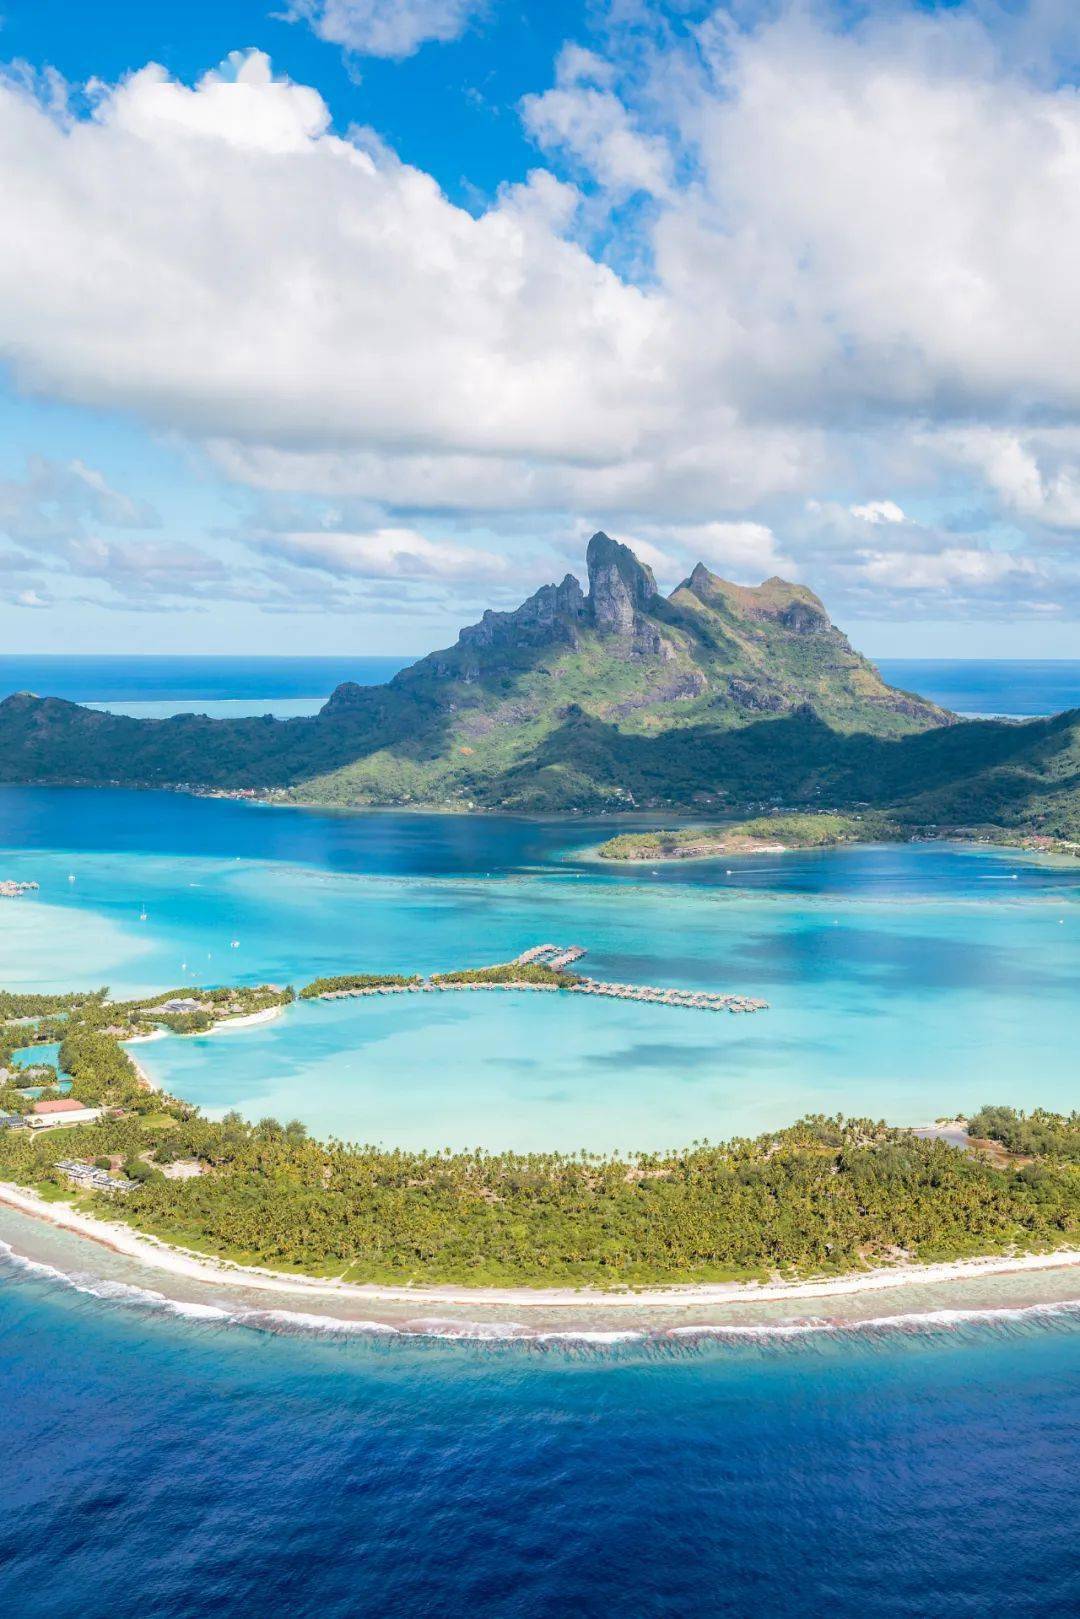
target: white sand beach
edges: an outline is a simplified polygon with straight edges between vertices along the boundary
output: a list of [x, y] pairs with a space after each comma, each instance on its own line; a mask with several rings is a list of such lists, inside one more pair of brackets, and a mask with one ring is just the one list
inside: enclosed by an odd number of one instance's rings
[[872, 1294], [918, 1284], [950, 1283], [988, 1277], [1066, 1269], [1080, 1264], [1080, 1249], [1062, 1249], [1047, 1253], [977, 1258], [925, 1265], [904, 1263], [839, 1277], [787, 1281], [690, 1284], [611, 1291], [592, 1288], [467, 1287], [462, 1285], [400, 1286], [349, 1283], [286, 1273], [219, 1260], [169, 1244], [119, 1223], [91, 1216], [62, 1203], [49, 1202], [27, 1189], [0, 1181], [0, 1203], [102, 1245], [158, 1273], [212, 1286], [241, 1286], [248, 1292], [301, 1296], [314, 1302], [366, 1305], [505, 1308], [519, 1317], [523, 1312], [552, 1313], [572, 1321], [574, 1312], [602, 1310], [605, 1316], [618, 1317], [620, 1313], [723, 1306], [764, 1302], [826, 1301], [858, 1294]]
[[280, 1005], [275, 1005], [257, 1012], [221, 1019], [213, 1023], [209, 1029], [201, 1032], [205, 1034], [211, 1034], [246, 1028], [270, 1022], [280, 1017], [286, 1009]]

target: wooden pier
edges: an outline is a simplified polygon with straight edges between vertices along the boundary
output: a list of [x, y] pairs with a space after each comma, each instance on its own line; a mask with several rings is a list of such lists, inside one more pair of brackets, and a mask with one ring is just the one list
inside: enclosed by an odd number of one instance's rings
[[555, 971], [564, 970], [586, 954], [585, 948], [576, 946], [560, 946], [553, 944], [541, 944], [532, 947], [515, 958], [515, 965], [544, 965]]
[[716, 1012], [745, 1013], [769, 1009], [766, 1000], [735, 994], [707, 991], [690, 991], [652, 986], [633, 985], [583, 978], [567, 992], [600, 996], [622, 1000]]

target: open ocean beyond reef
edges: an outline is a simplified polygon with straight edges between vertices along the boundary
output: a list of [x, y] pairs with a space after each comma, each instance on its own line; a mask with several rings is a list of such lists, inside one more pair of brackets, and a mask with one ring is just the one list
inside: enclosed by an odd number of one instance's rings
[[[992, 1286], [855, 1326], [832, 1319], [789, 1331], [783, 1315], [711, 1337], [607, 1333], [510, 1341], [457, 1328], [410, 1336], [353, 1321], [329, 1331], [295, 1311], [256, 1317], [173, 1299], [76, 1238], [36, 1243], [30, 1221], [0, 1209], [0, 1413], [4, 1442], [0, 1611], [17, 1619], [230, 1615], [727, 1615], [737, 1619], [928, 1619], [1080, 1613], [1080, 1308], [1032, 1283], [1025, 1297]], [[912, 1124], [985, 1102], [1077, 1106], [1076, 989], [1080, 974], [1080, 864], [999, 851], [924, 844], [612, 871], [589, 852], [611, 824], [277, 810], [170, 794], [0, 788], [0, 877], [35, 879], [40, 890], [0, 909], [0, 984], [29, 988], [108, 983], [118, 992], [214, 981], [295, 981], [350, 968], [423, 970], [497, 960], [543, 939], [584, 945], [597, 976], [763, 994], [771, 1010], [749, 1017], [512, 994], [297, 1006], [260, 1028], [142, 1046], [140, 1062], [207, 1110], [304, 1117], [315, 1131], [410, 1145], [654, 1147], [762, 1130], [811, 1110], [856, 1112]], [[323, 697], [340, 678], [388, 678], [397, 661], [367, 673], [328, 659], [313, 690], [234, 665], [139, 678], [136, 660], [112, 660], [112, 686], [71, 659], [65, 695], [120, 706], [292, 703]], [[1036, 714], [1080, 701], [1080, 664], [942, 672], [932, 681], [886, 664], [887, 677], [968, 711]], [[15, 675], [0, 659], [0, 690], [49, 684]]]

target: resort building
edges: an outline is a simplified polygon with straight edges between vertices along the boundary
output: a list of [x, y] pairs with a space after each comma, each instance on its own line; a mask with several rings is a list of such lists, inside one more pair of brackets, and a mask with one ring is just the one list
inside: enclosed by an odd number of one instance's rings
[[81, 1187], [110, 1192], [120, 1192], [128, 1190], [132, 1183], [127, 1180], [116, 1179], [106, 1171], [94, 1165], [79, 1161], [58, 1160], [56, 1166], [70, 1180]]
[[70, 1098], [61, 1098], [37, 1102], [26, 1121], [32, 1130], [93, 1123], [102, 1116], [103, 1109], [90, 1107]]

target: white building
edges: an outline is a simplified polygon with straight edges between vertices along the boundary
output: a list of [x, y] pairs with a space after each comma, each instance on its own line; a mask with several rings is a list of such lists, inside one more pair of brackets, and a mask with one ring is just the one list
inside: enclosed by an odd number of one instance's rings
[[37, 1102], [25, 1121], [30, 1128], [38, 1130], [73, 1125], [91, 1124], [100, 1118], [104, 1110], [100, 1108], [88, 1107], [73, 1099], [56, 1099]]

